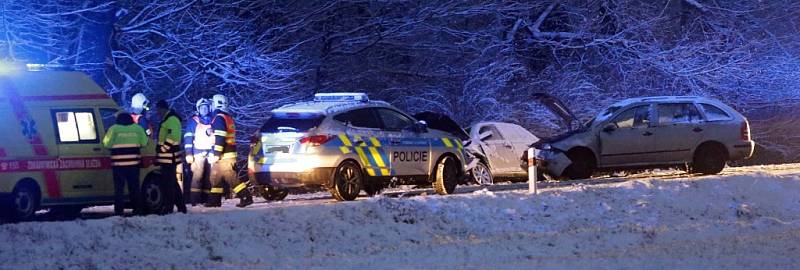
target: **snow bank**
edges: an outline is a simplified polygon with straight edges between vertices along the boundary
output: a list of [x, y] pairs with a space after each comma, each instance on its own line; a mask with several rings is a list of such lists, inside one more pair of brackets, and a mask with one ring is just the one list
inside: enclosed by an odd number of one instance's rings
[[280, 202], [239, 209], [228, 206], [221, 209], [194, 208], [189, 215], [156, 216], [0, 225], [0, 268], [11, 269], [371, 269], [379, 268], [421, 269], [572, 269], [748, 269], [752, 268], [797, 269], [800, 251], [800, 177], [747, 174], [748, 175], [665, 180], [640, 179], [614, 184], [584, 185], [547, 189], [535, 197], [520, 191], [496, 192], [484, 190], [462, 195], [401, 198], [378, 197], [343, 203]]

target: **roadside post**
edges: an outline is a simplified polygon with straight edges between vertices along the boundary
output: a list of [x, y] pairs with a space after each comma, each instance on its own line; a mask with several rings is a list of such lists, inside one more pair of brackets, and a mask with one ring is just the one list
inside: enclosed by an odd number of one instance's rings
[[530, 147], [527, 152], [528, 162], [528, 175], [529, 193], [537, 194], [537, 188], [536, 183], [537, 179], [537, 172], [535, 154], [536, 150], [532, 147]]

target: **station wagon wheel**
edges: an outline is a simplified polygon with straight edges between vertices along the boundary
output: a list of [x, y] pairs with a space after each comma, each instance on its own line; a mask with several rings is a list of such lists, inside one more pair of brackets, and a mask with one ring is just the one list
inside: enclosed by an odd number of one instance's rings
[[699, 173], [707, 175], [716, 174], [720, 173], [724, 168], [726, 164], [725, 150], [722, 146], [711, 144], [707, 144], [701, 146], [696, 150], [691, 168], [691, 172], [695, 173]]
[[15, 187], [12, 193], [10, 218], [15, 221], [29, 221], [33, 218], [38, 207], [38, 199], [40, 196], [39, 188], [34, 184], [26, 183], [22, 183]]
[[493, 177], [490, 170], [487, 165], [482, 162], [478, 162], [475, 167], [471, 169], [471, 173], [475, 182], [480, 185], [493, 185]]
[[436, 169], [434, 177], [433, 186], [437, 194], [442, 195], [447, 195], [453, 193], [458, 182], [458, 174], [457, 161], [454, 160], [453, 157], [445, 156], [437, 163]]
[[330, 188], [330, 192], [336, 200], [343, 201], [350, 201], [356, 199], [361, 189], [363, 178], [360, 167], [354, 162], [349, 160], [343, 162], [336, 169], [334, 174], [333, 183]]

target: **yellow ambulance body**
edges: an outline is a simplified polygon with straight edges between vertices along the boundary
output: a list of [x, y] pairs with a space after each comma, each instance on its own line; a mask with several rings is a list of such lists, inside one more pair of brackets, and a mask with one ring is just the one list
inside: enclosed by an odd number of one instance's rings
[[[6, 217], [18, 220], [31, 219], [37, 210], [46, 209], [64, 214], [76, 216], [84, 206], [114, 204], [114, 187], [111, 167], [110, 152], [101, 145], [106, 130], [115, 123], [115, 114], [122, 109], [95, 83], [86, 75], [80, 72], [64, 71], [19, 71], [0, 74], [0, 117], [5, 123], [0, 130], [0, 205]], [[160, 200], [160, 190], [152, 183], [158, 173], [151, 164], [156, 152], [151, 139], [150, 145], [143, 150], [144, 162], [141, 174], [143, 187], [149, 201]]]

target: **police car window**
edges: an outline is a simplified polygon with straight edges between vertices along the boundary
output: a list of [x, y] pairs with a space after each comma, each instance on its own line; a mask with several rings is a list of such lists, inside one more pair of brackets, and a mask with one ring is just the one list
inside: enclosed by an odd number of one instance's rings
[[106, 108], [102, 108], [100, 109], [99, 109], [104, 129], [106, 132], [116, 121], [116, 113], [119, 111], [116, 109]]
[[612, 122], [619, 128], [638, 128], [647, 127], [649, 124], [649, 105], [641, 105], [624, 111], [617, 116]]
[[381, 108], [377, 110], [380, 118], [383, 124], [385, 130], [389, 130], [398, 131], [410, 126], [414, 123], [413, 120], [402, 114], [396, 111], [388, 109]]
[[271, 116], [262, 126], [260, 130], [262, 132], [272, 133], [289, 132], [305, 132], [318, 126], [323, 121], [324, 117], [323, 115], [315, 114], [304, 115], [300, 114], [277, 114]]
[[669, 103], [667, 104], [658, 104], [658, 119], [659, 125], [673, 124], [684, 123], [692, 123], [701, 121], [701, 117], [695, 105], [690, 103]]
[[365, 128], [371, 128], [380, 129], [380, 122], [377, 118], [375, 114], [373, 109], [369, 108], [364, 108], [362, 109], [358, 109], [347, 112], [334, 116], [334, 120], [350, 125], [354, 127]]
[[715, 106], [708, 104], [701, 104], [702, 106], [708, 121], [719, 121], [730, 120], [732, 117], [727, 113], [721, 109]]
[[94, 115], [91, 111], [62, 111], [58, 112], [55, 112], [55, 118], [58, 130], [60, 142], [94, 142], [97, 140], [97, 136]]

